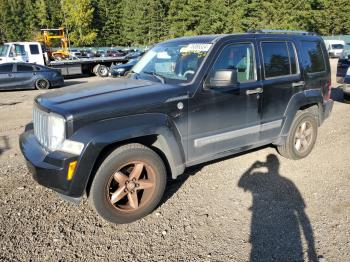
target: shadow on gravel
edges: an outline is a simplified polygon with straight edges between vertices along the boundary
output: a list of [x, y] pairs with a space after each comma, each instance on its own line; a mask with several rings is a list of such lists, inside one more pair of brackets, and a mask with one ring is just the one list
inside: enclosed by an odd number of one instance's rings
[[58, 88], [64, 88], [69, 86], [76, 85], [80, 84], [87, 83], [87, 81], [81, 81], [76, 80], [72, 81], [65, 81], [63, 86]]
[[251, 192], [253, 197], [253, 203], [249, 210], [252, 212], [250, 242], [252, 246], [250, 257], [250, 261], [304, 261], [302, 243], [302, 234], [304, 235], [308, 248], [307, 253], [309, 261], [316, 261], [318, 260], [314, 244], [313, 230], [309, 219], [305, 211], [306, 205], [299, 191], [293, 182], [282, 176], [279, 172], [280, 163], [276, 155], [271, 154], [267, 156], [266, 162], [256, 161], [241, 177], [238, 183], [239, 187]]
[[338, 87], [336, 88], [332, 88], [331, 91], [331, 98], [335, 101], [343, 103], [350, 104], [350, 97], [345, 97], [343, 92], [342, 88]]
[[10, 149], [9, 138], [6, 136], [0, 136], [0, 157], [5, 151]]

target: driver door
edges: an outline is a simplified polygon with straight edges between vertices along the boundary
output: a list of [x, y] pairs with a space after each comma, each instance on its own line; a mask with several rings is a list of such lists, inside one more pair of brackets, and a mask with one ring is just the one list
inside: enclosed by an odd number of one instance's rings
[[[216, 60], [212, 65], [208, 73], [203, 86], [189, 102], [189, 126], [188, 149], [188, 162], [193, 164], [212, 159], [230, 150], [248, 146], [254, 144], [259, 140], [260, 122], [260, 94], [262, 90], [261, 82], [257, 74], [257, 51], [254, 44], [255, 40], [240, 43], [230, 42], [223, 46]], [[219, 87], [214, 87], [207, 84], [217, 71], [218, 70], [232, 69], [237, 71], [238, 84], [233, 86]]]

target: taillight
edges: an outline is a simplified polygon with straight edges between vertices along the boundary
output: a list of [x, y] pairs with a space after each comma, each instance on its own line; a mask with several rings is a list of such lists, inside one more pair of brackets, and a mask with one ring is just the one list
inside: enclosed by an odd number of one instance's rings
[[325, 95], [324, 96], [324, 101], [326, 101], [330, 99], [331, 99], [331, 80], [328, 80], [327, 85], [328, 89]]

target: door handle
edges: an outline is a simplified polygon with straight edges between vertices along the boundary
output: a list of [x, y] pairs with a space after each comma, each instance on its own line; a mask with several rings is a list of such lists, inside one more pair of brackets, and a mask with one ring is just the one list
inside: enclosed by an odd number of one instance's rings
[[303, 81], [298, 81], [300, 82], [296, 82], [292, 83], [292, 87], [300, 87], [305, 86], [305, 82]]
[[9, 78], [10, 77], [14, 76], [12, 74], [8, 74]]
[[260, 87], [255, 89], [250, 90], [246, 90], [246, 94], [249, 95], [254, 94], [258, 94], [263, 93], [263, 88]]

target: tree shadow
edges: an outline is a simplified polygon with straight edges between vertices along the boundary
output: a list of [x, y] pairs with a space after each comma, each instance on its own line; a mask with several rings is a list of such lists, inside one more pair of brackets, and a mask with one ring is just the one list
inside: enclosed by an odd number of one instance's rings
[[8, 136], [0, 136], [0, 157], [5, 151], [10, 149], [10, 145]]
[[[306, 206], [301, 194], [293, 182], [282, 176], [279, 172], [280, 163], [276, 155], [271, 154], [267, 156], [266, 162], [256, 161], [241, 177], [238, 183], [239, 187], [251, 192], [253, 197], [253, 201], [252, 206], [248, 209], [252, 212], [250, 242], [252, 246], [250, 257], [250, 261], [304, 261], [303, 255], [302, 236], [304, 236], [308, 247], [307, 253], [309, 261], [318, 261], [314, 244], [313, 230], [309, 219], [305, 211]], [[260, 171], [266, 169], [266, 172]]]

